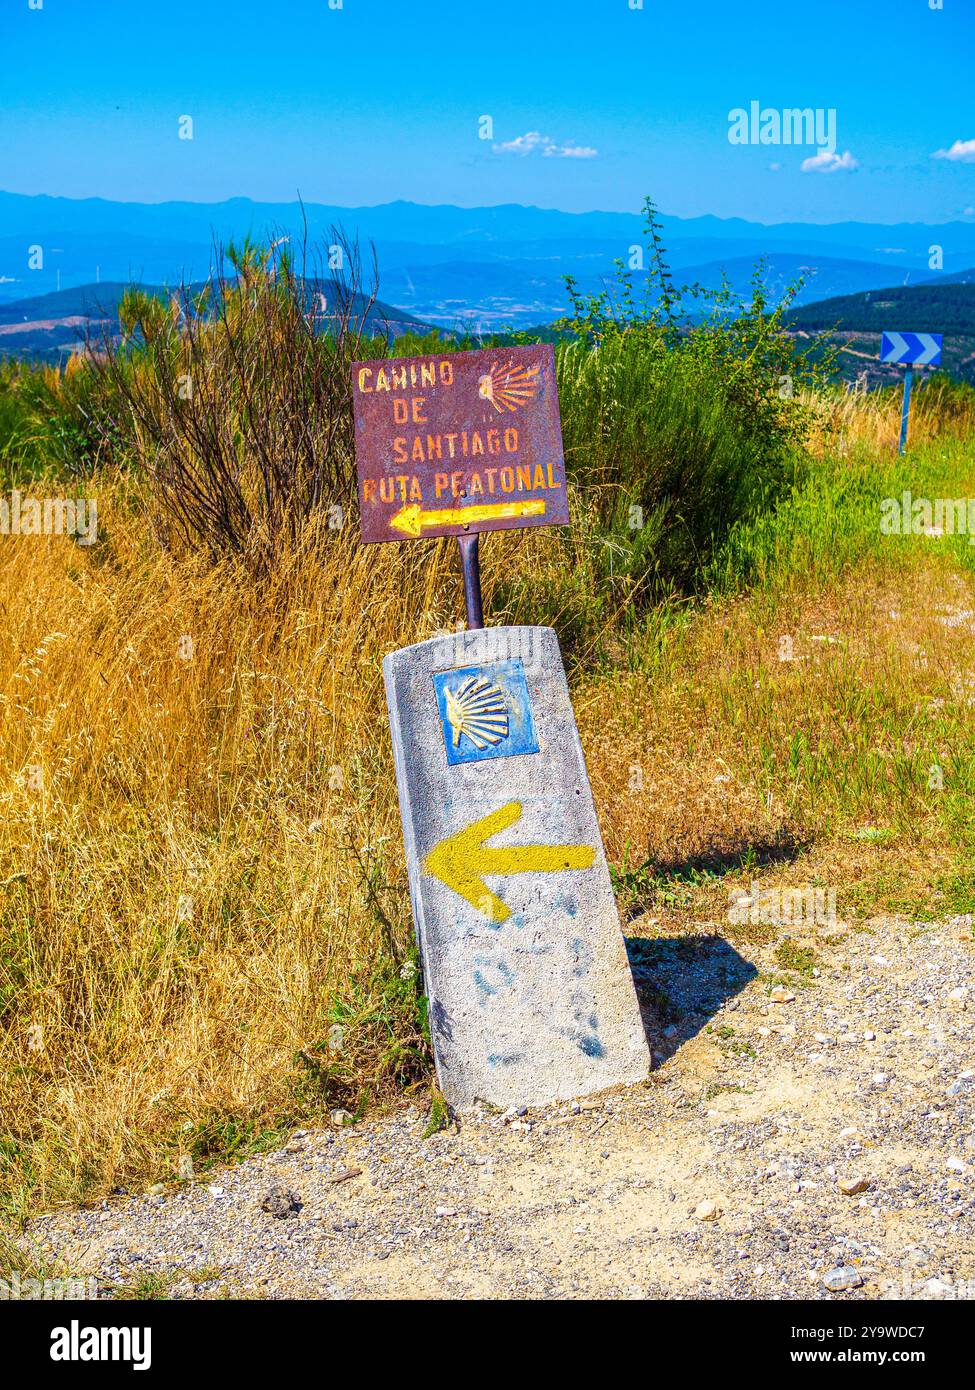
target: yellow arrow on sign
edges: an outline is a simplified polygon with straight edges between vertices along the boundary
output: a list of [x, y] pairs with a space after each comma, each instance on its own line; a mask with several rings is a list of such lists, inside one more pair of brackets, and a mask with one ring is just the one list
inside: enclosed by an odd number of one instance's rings
[[545, 500], [532, 500], [516, 502], [489, 504], [476, 504], [467, 506], [428, 510], [423, 510], [418, 503], [402, 507], [389, 521], [390, 527], [412, 537], [419, 537], [424, 527], [465, 524], [479, 521], [545, 515]]
[[595, 861], [595, 848], [587, 845], [525, 845], [513, 847], [487, 847], [484, 842], [492, 836], [514, 824], [521, 818], [523, 806], [515, 800], [438, 843], [423, 860], [424, 871], [435, 877], [495, 923], [504, 922], [511, 914], [505, 903], [490, 891], [482, 881], [485, 875], [504, 875], [528, 872], [550, 872], [585, 869]]

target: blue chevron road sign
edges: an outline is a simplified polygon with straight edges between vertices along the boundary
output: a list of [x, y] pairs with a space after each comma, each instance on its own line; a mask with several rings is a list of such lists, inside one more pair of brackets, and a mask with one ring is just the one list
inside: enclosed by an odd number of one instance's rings
[[930, 333], [891, 332], [882, 333], [880, 362], [891, 363], [938, 366], [941, 360], [943, 335]]
[[913, 370], [915, 366], [938, 366], [941, 362], [943, 334], [884, 331], [882, 335], [880, 361], [884, 363], [902, 364], [906, 365], [902, 406], [899, 451], [902, 455], [906, 448]]

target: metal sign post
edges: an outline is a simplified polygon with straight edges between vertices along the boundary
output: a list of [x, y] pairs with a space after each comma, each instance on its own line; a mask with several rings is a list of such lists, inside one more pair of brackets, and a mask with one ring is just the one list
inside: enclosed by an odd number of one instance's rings
[[907, 439], [910, 403], [913, 375], [912, 367], [908, 366], [905, 371], [899, 444], [899, 454], [904, 455]]
[[939, 366], [941, 361], [943, 338], [942, 334], [885, 331], [882, 335], [880, 361], [884, 363], [906, 364], [903, 395], [899, 444], [899, 453], [904, 454], [907, 441], [910, 401], [913, 377], [913, 367], [922, 365]]
[[361, 529], [365, 543], [457, 535], [464, 582], [468, 630], [391, 652], [383, 664], [409, 882], [439, 1083], [448, 1102], [461, 1107], [480, 1099], [502, 1106], [543, 1103], [642, 1079], [649, 1073], [650, 1059], [556, 635], [550, 627], [483, 627], [478, 548], [480, 531], [568, 523], [568, 506], [552, 346], [533, 346], [356, 363], [352, 369]]
[[458, 536], [458, 542], [461, 560], [467, 618], [467, 628], [472, 629], [484, 628], [480, 577], [479, 550], [479, 534], [475, 534]]

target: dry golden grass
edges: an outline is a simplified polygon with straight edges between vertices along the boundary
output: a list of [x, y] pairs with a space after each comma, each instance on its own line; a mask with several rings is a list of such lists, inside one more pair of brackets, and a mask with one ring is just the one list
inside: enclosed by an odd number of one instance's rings
[[[176, 1178], [184, 1160], [244, 1151], [279, 1126], [425, 1079], [426, 1057], [410, 975], [411, 927], [380, 669], [384, 652], [454, 625], [461, 610], [451, 547], [360, 547], [353, 527], [295, 555], [267, 587], [156, 550], [137, 502], [120, 485], [98, 485], [99, 518], [109, 543], [87, 551], [62, 538], [11, 538], [0, 547], [2, 819], [0, 823], [0, 1171], [11, 1211], [103, 1193], [118, 1181]], [[971, 628], [942, 619], [975, 606], [972, 582], [934, 554], [914, 567], [869, 561], [827, 594], [801, 587], [708, 606], [669, 627], [660, 655], [604, 677], [578, 675], [575, 700], [610, 862], [622, 870], [623, 898], [674, 905], [662, 887], [676, 883], [691, 914], [724, 917], [727, 888], [713, 874], [697, 889], [692, 871], [775, 859], [781, 882], [823, 881], [837, 888], [841, 911], [923, 900], [946, 908], [973, 785]], [[537, 576], [556, 562], [543, 537], [493, 537], [487, 550], [486, 595], [518, 563]], [[946, 790], [937, 798], [925, 781], [933, 755], [944, 764]], [[778, 660], [780, 635], [793, 637], [795, 661]], [[864, 825], [888, 831], [878, 843], [855, 838]]]
[[803, 588], [773, 599], [761, 594], [708, 607], [674, 633], [654, 674], [632, 673], [585, 684], [575, 702], [610, 862], [627, 868], [634, 902], [645, 901], [649, 864], [653, 903], [675, 899], [684, 910], [722, 922], [731, 890], [759, 878], [768, 885], [833, 887], [841, 916], [888, 908], [936, 913], [975, 909], [975, 877], [958, 869], [970, 857], [975, 809], [975, 582], [934, 555], [925, 564], [886, 566], [873, 557], [828, 593]]
[[[806, 403], [815, 406], [817, 423], [810, 436], [808, 447], [813, 454], [844, 453], [857, 449], [869, 450], [876, 457], [897, 452], [901, 426], [902, 392], [898, 387], [870, 391], [857, 387], [849, 390], [837, 389], [823, 395], [804, 394]], [[909, 443], [912, 448], [926, 446], [937, 440], [952, 439], [970, 439], [975, 431], [975, 392], [963, 397], [956, 386], [936, 381], [932, 384], [915, 379], [910, 411]]]
[[[0, 1099], [8, 1161], [29, 1178], [41, 1203], [108, 1186], [119, 1172], [172, 1173], [182, 1147], [202, 1153], [225, 1142], [224, 1117], [252, 1117], [258, 1124], [310, 1101], [294, 1094], [303, 1050], [330, 1070], [332, 1101], [389, 1081], [404, 1020], [371, 1017], [383, 1000], [369, 980], [383, 954], [398, 964], [407, 954], [411, 933], [403, 893], [381, 887], [398, 874], [400, 843], [379, 664], [385, 649], [431, 634], [456, 599], [445, 547], [423, 563], [396, 547], [363, 550], [349, 531], [329, 538], [327, 565], [299, 554], [266, 590], [151, 549], [145, 522], [116, 489], [99, 488], [100, 515], [112, 539], [105, 560], [60, 538], [8, 540], [0, 553], [2, 767], [0, 1002], [5, 1003]], [[319, 1050], [340, 1001], [346, 1024], [342, 1050]]]

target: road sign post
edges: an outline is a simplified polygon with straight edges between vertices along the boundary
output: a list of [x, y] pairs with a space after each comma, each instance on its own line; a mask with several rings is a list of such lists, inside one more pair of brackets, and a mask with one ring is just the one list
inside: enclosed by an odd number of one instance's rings
[[914, 367], [923, 365], [938, 366], [941, 361], [943, 334], [884, 331], [882, 335], [880, 362], [906, 365], [903, 394], [899, 444], [899, 453], [904, 454], [907, 440], [910, 402]]
[[460, 548], [469, 629], [391, 652], [383, 664], [411, 898], [423, 970], [438, 1079], [447, 1101], [461, 1107], [479, 1099], [506, 1106], [568, 1098], [646, 1077], [650, 1060], [556, 635], [546, 627], [483, 628], [478, 547], [481, 531], [568, 523], [568, 507], [552, 347], [545, 345], [356, 363], [352, 369], [361, 530], [366, 543], [455, 534]]
[[905, 371], [899, 444], [899, 452], [902, 456], [905, 452], [908, 433], [908, 427], [910, 403], [913, 375], [912, 367], [908, 366]]

